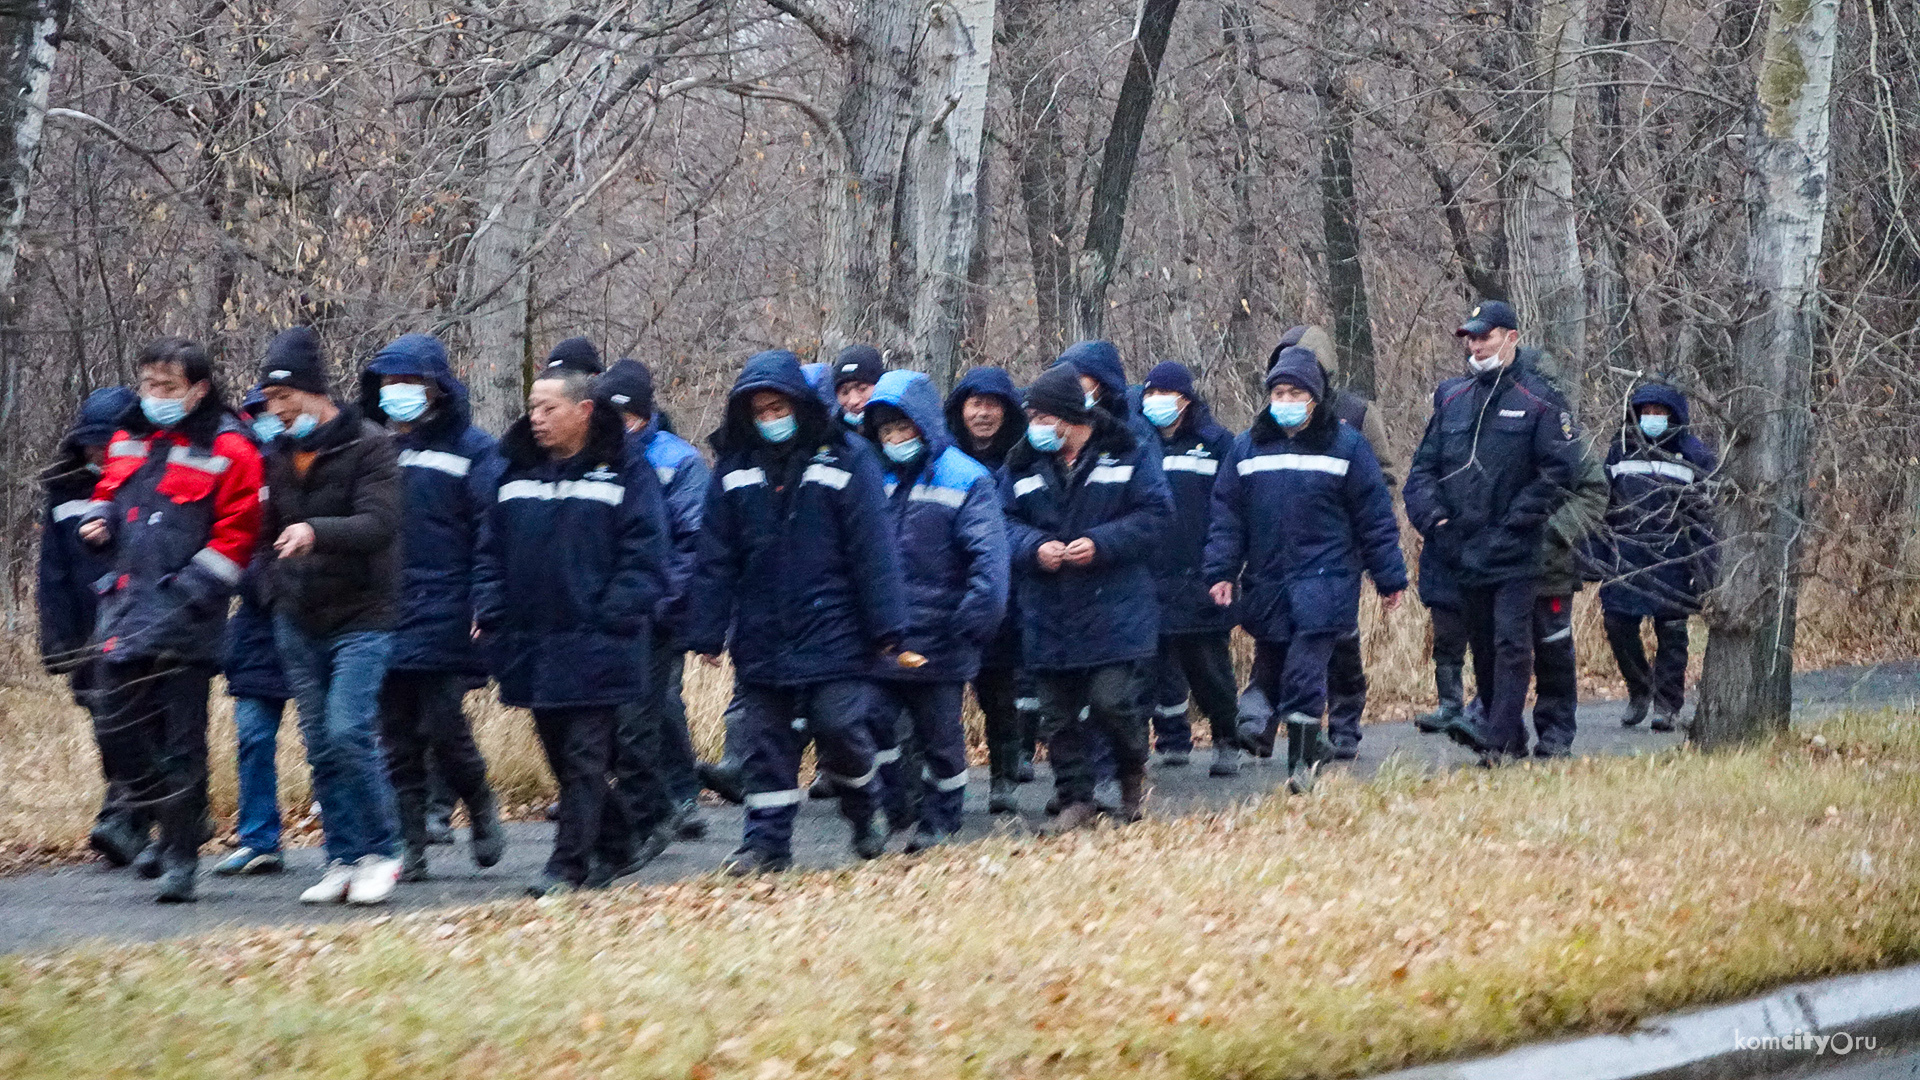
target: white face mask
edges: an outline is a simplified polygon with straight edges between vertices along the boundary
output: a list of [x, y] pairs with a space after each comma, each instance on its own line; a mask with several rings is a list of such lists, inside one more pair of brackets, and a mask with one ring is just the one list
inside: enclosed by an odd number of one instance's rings
[[1476, 374], [1483, 374], [1502, 366], [1502, 360], [1497, 354], [1484, 360], [1470, 355], [1467, 362], [1471, 370]]

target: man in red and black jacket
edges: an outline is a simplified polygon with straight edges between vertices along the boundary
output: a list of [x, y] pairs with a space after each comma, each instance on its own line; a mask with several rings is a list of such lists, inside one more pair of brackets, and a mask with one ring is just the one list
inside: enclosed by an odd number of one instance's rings
[[[163, 337], [144, 348], [138, 360], [140, 406], [109, 445], [101, 478], [78, 534], [84, 542], [104, 551], [114, 570], [103, 591], [96, 630], [104, 695], [94, 724], [109, 781], [124, 786], [132, 803], [149, 809], [160, 826], [161, 903], [192, 901], [207, 798], [206, 733], [209, 689], [229, 603], [254, 545], [260, 519], [262, 463], [249, 437], [221, 401], [208, 355], [198, 343]], [[141, 837], [115, 838], [136, 851]]]

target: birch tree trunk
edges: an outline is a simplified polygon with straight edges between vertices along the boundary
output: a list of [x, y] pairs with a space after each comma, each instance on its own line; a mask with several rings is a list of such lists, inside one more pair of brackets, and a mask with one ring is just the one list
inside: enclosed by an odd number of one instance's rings
[[0, 7], [0, 95], [0, 152], [0, 240], [0, 304], [10, 308], [13, 275], [33, 171], [41, 140], [57, 48], [71, 10], [70, 0], [18, 0]]
[[1084, 249], [1075, 268], [1076, 332], [1082, 340], [1103, 336], [1107, 288], [1111, 282], [1124, 229], [1131, 183], [1160, 68], [1180, 0], [1144, 0], [1127, 68], [1117, 100], [1094, 190]]
[[928, 118], [909, 150], [910, 176], [914, 191], [914, 251], [916, 256], [909, 327], [916, 357], [942, 391], [950, 387], [958, 370], [966, 320], [973, 252], [979, 229], [979, 191], [994, 24], [995, 0], [938, 0], [930, 11], [927, 37], [919, 70], [922, 86], [920, 115]]
[[1828, 197], [1830, 102], [1840, 0], [1771, 0], [1746, 147], [1749, 197], [1748, 312], [1736, 331], [1734, 388], [1726, 397], [1730, 427], [1722, 473], [1720, 578], [1706, 610], [1710, 634], [1692, 739], [1708, 749], [1749, 741], [1786, 728], [1790, 718], [1794, 635], [1808, 465], [1810, 379], [1819, 302], [1819, 270]]
[[471, 399], [474, 423], [490, 433], [501, 434], [524, 410], [530, 364], [529, 321], [532, 303], [533, 274], [528, 252], [535, 239], [542, 170], [537, 148], [527, 129], [528, 120], [516, 113], [521, 94], [515, 87], [502, 87], [495, 93], [485, 139], [485, 157], [478, 224], [469, 244], [469, 262], [463, 306], [473, 305], [466, 323], [472, 348]]
[[1558, 368], [1559, 382], [1576, 408], [1584, 376], [1587, 294], [1578, 235], [1571, 144], [1578, 105], [1577, 64], [1586, 44], [1587, 0], [1525, 0], [1514, 5], [1515, 31], [1522, 37], [1517, 78], [1522, 144], [1515, 160], [1505, 225], [1513, 258], [1512, 297], [1523, 325], [1533, 334]]
[[826, 302], [821, 354], [828, 357], [850, 343], [867, 342], [888, 349], [904, 349], [910, 336], [902, 313], [888, 310], [888, 290], [895, 266], [896, 214], [908, 141], [913, 129], [914, 84], [913, 69], [926, 3], [898, 0], [863, 0], [849, 39], [846, 89], [833, 118], [844, 149], [844, 175], [828, 178], [822, 265]]

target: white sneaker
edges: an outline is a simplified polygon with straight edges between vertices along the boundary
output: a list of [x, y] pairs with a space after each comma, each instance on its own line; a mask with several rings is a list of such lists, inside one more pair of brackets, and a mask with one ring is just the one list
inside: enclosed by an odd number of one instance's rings
[[389, 899], [399, 880], [403, 863], [397, 858], [369, 855], [361, 858], [351, 869], [351, 880], [346, 892], [346, 902], [353, 905], [373, 905], [383, 903]]
[[329, 864], [320, 882], [306, 890], [300, 895], [300, 902], [306, 904], [340, 903], [347, 899], [350, 884], [354, 877], [354, 867], [342, 861], [336, 860]]

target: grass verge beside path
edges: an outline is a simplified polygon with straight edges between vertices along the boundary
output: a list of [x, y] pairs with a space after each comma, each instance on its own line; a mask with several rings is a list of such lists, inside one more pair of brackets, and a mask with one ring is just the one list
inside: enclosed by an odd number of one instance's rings
[[1349, 1075], [1575, 1031], [1616, 1030], [1657, 1011], [1749, 994], [1789, 980], [1897, 964], [1920, 955], [1920, 717], [1888, 714], [1839, 720], [1761, 749], [1709, 758], [1691, 753], [1422, 778], [1388, 772], [1370, 785], [1335, 777], [1309, 798], [1273, 798], [1235, 811], [1054, 840], [995, 840], [921, 859], [745, 883], [706, 880], [556, 903], [503, 904], [354, 926], [234, 934], [180, 943], [0, 960], [0, 1075], [11, 1077], [668, 1077], [909, 1076], [1272, 1077]]

